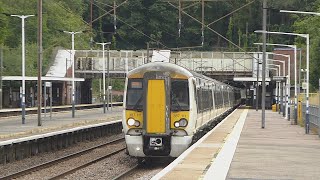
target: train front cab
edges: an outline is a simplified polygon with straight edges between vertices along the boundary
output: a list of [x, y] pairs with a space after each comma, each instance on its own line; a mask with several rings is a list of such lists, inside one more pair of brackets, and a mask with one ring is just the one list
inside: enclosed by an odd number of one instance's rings
[[128, 152], [131, 156], [142, 157], [151, 157], [168, 156], [175, 157], [179, 156], [182, 152], [188, 148], [192, 140], [192, 136], [187, 133], [189, 128], [194, 127], [194, 122], [190, 121], [190, 105], [192, 104], [190, 98], [190, 92], [194, 93], [194, 89], [189, 86], [189, 81], [192, 82], [187, 76], [158, 71], [145, 72], [142, 77], [133, 75], [127, 79], [127, 84], [125, 101], [125, 112], [123, 120], [126, 126], [124, 126], [126, 143]]

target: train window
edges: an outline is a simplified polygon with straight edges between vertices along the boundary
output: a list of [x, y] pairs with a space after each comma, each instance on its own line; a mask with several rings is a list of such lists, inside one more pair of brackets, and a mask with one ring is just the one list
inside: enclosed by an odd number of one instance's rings
[[141, 79], [129, 79], [128, 82], [127, 92], [126, 103], [126, 109], [138, 110], [142, 110], [143, 100], [143, 80]]
[[189, 92], [188, 81], [186, 80], [172, 80], [171, 87], [171, 110], [176, 111], [184, 111], [189, 110]]
[[132, 81], [130, 85], [132, 89], [141, 89], [142, 87], [142, 82], [134, 81]]
[[198, 112], [202, 112], [202, 106], [203, 102], [202, 97], [202, 89], [200, 88], [197, 89], [197, 93], [198, 105], [197, 103]]

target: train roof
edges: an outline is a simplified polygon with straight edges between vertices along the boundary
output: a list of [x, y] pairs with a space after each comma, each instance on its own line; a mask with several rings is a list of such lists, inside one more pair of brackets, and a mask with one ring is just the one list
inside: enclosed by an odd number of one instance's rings
[[164, 62], [151, 62], [146, 64], [145, 64], [134, 69], [128, 72], [128, 77], [131, 78], [139, 78], [143, 77], [144, 73], [151, 71], [164, 71], [174, 74], [180, 75], [180, 77], [183, 76], [188, 79], [189, 78], [193, 77], [202, 79], [210, 81], [212, 81], [216, 84], [224, 85], [226, 86], [233, 87], [231, 86], [216, 80], [203, 75], [195, 72], [193, 71], [187, 70], [187, 69], [183, 67], [172, 63]]
[[175, 64], [164, 62], [151, 62], [138, 67], [128, 72], [128, 77], [134, 77], [138, 76], [143, 77], [144, 73], [151, 71], [163, 71], [168, 72], [172, 74], [178, 74], [186, 77], [187, 78], [193, 77], [193, 74], [188, 70], [182, 67]]

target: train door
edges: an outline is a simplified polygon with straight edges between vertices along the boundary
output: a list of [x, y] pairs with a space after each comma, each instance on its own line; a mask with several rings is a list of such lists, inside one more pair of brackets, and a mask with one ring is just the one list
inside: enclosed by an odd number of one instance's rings
[[144, 107], [143, 115], [144, 117], [144, 128], [145, 134], [155, 134], [170, 135], [170, 117], [169, 119], [170, 111], [170, 76], [163, 72], [147, 72], [144, 76]]
[[166, 131], [166, 124], [165, 120], [166, 108], [166, 100], [165, 95], [166, 97], [165, 88], [165, 80], [161, 79], [157, 79], [155, 80], [148, 80], [147, 95], [147, 103], [146, 101], [147, 109], [147, 118], [148, 120], [146, 130], [147, 133], [165, 133]]

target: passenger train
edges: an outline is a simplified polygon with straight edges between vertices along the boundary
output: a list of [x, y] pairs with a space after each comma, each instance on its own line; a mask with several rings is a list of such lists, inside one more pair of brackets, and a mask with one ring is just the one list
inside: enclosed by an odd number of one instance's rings
[[175, 64], [163, 62], [153, 62], [141, 66], [129, 72], [126, 81], [124, 100], [123, 106], [124, 106], [122, 122], [128, 154], [139, 158], [152, 157], [177, 157], [187, 149], [191, 144], [196, 133], [207, 126], [211, 122], [228, 110], [231, 109], [240, 103], [240, 90], [215, 80], [194, 72], [188, 70]]

